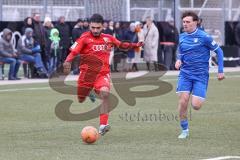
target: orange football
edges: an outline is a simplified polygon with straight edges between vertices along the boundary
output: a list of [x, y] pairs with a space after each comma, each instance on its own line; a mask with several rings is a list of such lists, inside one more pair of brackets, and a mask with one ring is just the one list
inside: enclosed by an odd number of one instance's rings
[[82, 141], [88, 144], [94, 143], [96, 140], [97, 142], [97, 140], [99, 136], [98, 131], [95, 127], [91, 126], [87, 126], [83, 128], [81, 132], [81, 135]]

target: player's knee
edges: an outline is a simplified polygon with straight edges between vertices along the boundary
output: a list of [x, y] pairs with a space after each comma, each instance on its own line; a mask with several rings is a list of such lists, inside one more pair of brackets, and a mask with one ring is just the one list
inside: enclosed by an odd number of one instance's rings
[[109, 92], [103, 91], [100, 92], [100, 97], [103, 99], [105, 99], [109, 97]]
[[202, 106], [197, 106], [192, 104], [192, 108], [195, 110], [199, 110], [201, 107]]
[[193, 103], [191, 104], [193, 109], [195, 110], [199, 110], [202, 106], [202, 102], [198, 101], [198, 102], [193, 101], [195, 102], [191, 102]]
[[102, 87], [100, 90], [100, 98], [105, 99], [109, 97], [109, 89], [106, 87]]
[[201, 108], [204, 101], [204, 99], [202, 98], [193, 96], [192, 99], [192, 103], [191, 104], [193, 109], [195, 110], [199, 110]]

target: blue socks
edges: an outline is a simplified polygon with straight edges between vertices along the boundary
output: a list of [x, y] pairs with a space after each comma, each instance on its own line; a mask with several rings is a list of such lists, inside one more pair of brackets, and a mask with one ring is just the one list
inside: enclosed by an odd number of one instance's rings
[[187, 130], [188, 128], [188, 120], [186, 119], [182, 120], [180, 120], [180, 123], [182, 130]]

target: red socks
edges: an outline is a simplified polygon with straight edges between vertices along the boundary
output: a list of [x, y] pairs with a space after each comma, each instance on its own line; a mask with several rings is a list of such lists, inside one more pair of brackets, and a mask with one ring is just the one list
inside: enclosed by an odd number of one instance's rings
[[100, 114], [100, 125], [107, 125], [108, 123], [108, 117], [109, 115], [105, 113], [106, 114]]

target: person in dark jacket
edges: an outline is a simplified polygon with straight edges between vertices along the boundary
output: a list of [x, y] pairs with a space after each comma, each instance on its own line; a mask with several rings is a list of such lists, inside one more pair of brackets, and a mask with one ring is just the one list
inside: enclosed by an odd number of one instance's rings
[[[103, 29], [102, 33], [109, 34], [110, 35], [114, 35], [114, 23], [111, 19], [108, 23], [108, 21], [104, 21], [103, 25]], [[110, 65], [111, 71], [115, 71], [113, 67], [113, 61], [114, 51], [113, 49], [110, 53], [109, 63]]]
[[74, 42], [78, 39], [76, 38], [79, 38], [84, 31], [83, 26], [83, 20], [82, 19], [78, 19], [76, 24], [72, 30], [72, 39]]
[[34, 32], [32, 33], [34, 33], [33, 37], [40, 45], [42, 49], [45, 48], [46, 43], [45, 40], [46, 39], [45, 36], [44, 28], [42, 23], [41, 22], [40, 15], [39, 13], [35, 13], [33, 16], [33, 28]]
[[32, 17], [26, 17], [23, 22], [24, 24], [24, 25], [21, 30], [22, 35], [26, 34], [25, 33], [25, 29], [27, 28], [31, 28], [34, 29], [33, 22], [33, 21]]
[[9, 80], [18, 80], [21, 78], [18, 78], [17, 74], [20, 66], [21, 64], [19, 60], [17, 58], [17, 53], [14, 49], [14, 47], [12, 43], [11, 44], [12, 35], [12, 31], [10, 29], [6, 28], [1, 32], [3, 32], [2, 37], [0, 39], [0, 62], [4, 62], [5, 63], [10, 64], [9, 72], [8, 77]]
[[163, 39], [160, 43], [162, 47], [163, 53], [163, 57], [164, 64], [168, 70], [172, 69], [172, 70], [174, 69], [174, 65], [176, 60], [176, 50], [178, 43], [178, 39], [179, 35], [177, 30], [175, 26], [174, 27], [174, 23], [173, 19], [169, 19], [167, 23], [164, 25], [163, 26], [163, 34], [162, 32]]
[[[75, 41], [85, 32], [89, 30], [89, 26], [88, 19], [85, 18], [84, 20], [80, 19], [78, 19], [77, 23], [74, 27], [72, 31], [72, 37], [73, 41]], [[79, 68], [80, 56], [77, 56], [73, 62], [72, 68], [73, 72], [74, 75], [79, 74]]]
[[[120, 50], [119, 48], [115, 47], [114, 50], [113, 65], [114, 63], [113, 68], [113, 72], [119, 72], [118, 65], [121, 61], [125, 55], [124, 51]], [[123, 30], [120, 25], [120, 22], [116, 22], [114, 26], [114, 38], [115, 36], [118, 40], [122, 41], [120, 40], [123, 40], [124, 33]]]
[[103, 26], [104, 27], [102, 32], [106, 34], [108, 34], [113, 35], [114, 33], [114, 25], [113, 27], [114, 23], [113, 21], [109, 21], [108, 23], [108, 21], [104, 21]]
[[46, 42], [45, 31], [42, 23], [41, 22], [40, 15], [39, 13], [35, 13], [33, 16], [33, 27], [34, 25], [33, 33], [33, 37], [35, 40], [35, 41], [39, 43], [42, 51], [41, 54], [45, 67], [47, 67], [47, 56], [45, 52]]
[[25, 31], [25, 33], [18, 41], [17, 49], [19, 54], [19, 59], [25, 61], [29, 62], [30, 63], [34, 63], [34, 67], [37, 69], [37, 73], [38, 73], [40, 77], [47, 77], [47, 73], [42, 61], [41, 54], [41, 49], [39, 44], [35, 42], [32, 36], [33, 36], [33, 32], [32, 28], [26, 28]]
[[59, 61], [62, 63], [63, 63], [66, 58], [67, 57], [70, 45], [70, 31], [69, 27], [67, 23], [65, 23], [65, 18], [64, 16], [60, 16], [58, 21], [56, 25], [55, 24], [55, 28], [59, 31], [60, 40], [59, 47], [61, 51], [61, 53]]

